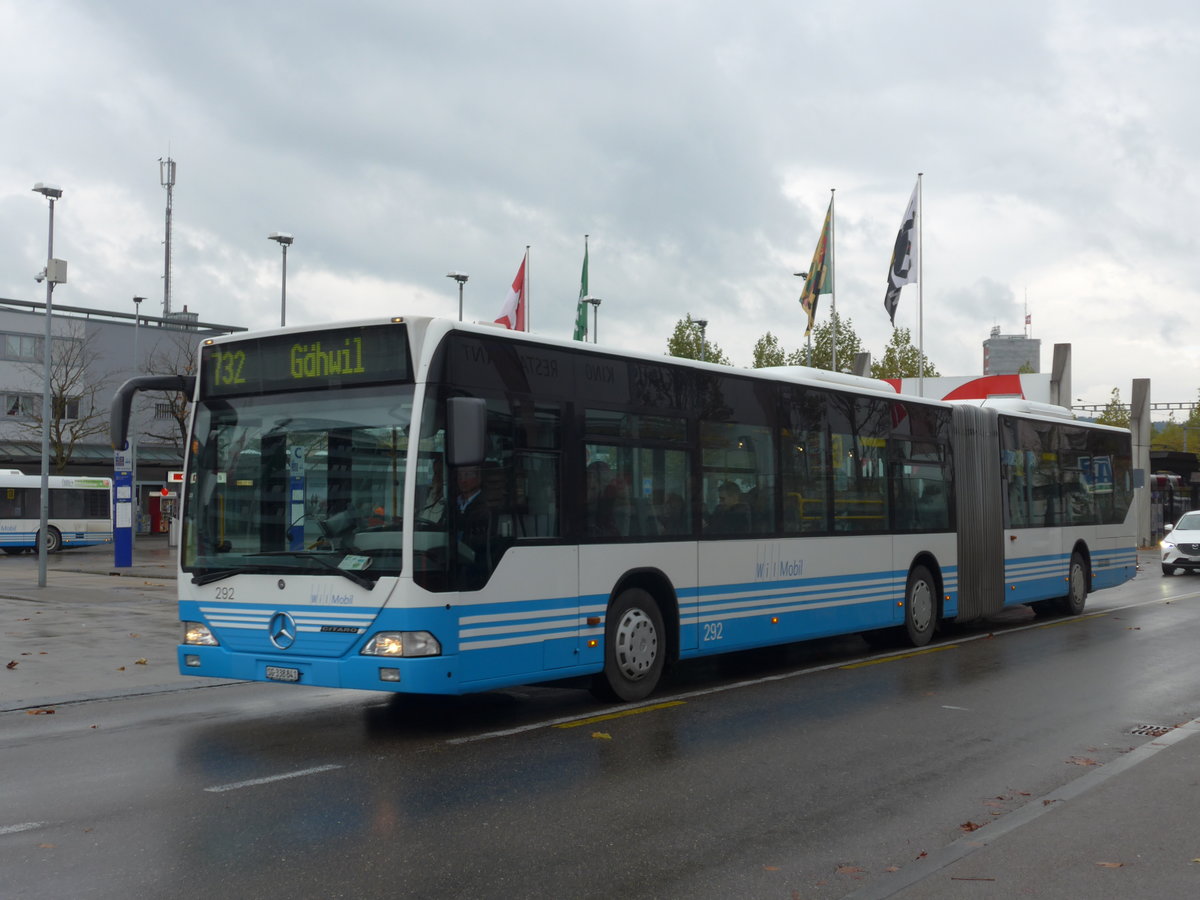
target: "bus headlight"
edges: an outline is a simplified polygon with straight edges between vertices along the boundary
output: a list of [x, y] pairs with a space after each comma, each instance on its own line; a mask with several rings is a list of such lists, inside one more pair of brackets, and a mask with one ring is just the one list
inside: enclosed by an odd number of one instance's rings
[[417, 631], [415, 632], [381, 632], [371, 638], [361, 652], [364, 655], [394, 657], [418, 657], [437, 656], [441, 654], [440, 642], [428, 631]]
[[182, 643], [186, 645], [217, 646], [219, 643], [206, 624], [197, 622], [185, 621], [183, 624], [184, 630]]

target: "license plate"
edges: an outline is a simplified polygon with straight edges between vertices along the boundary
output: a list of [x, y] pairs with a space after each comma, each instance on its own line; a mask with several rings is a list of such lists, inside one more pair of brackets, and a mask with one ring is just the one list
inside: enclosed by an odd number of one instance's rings
[[273, 666], [265, 666], [265, 677], [270, 680], [286, 682], [298, 682], [300, 678], [300, 671], [296, 668]]

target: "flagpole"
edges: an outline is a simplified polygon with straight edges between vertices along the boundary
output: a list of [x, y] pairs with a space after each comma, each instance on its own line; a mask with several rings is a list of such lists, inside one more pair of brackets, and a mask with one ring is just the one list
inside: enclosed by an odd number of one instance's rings
[[919, 396], [923, 397], [924, 365], [925, 360], [923, 348], [923, 291], [924, 283], [923, 260], [923, 202], [922, 183], [923, 173], [919, 172], [917, 186], [918, 197], [917, 210], [918, 256], [918, 328], [919, 350]]
[[836, 297], [836, 273], [835, 250], [836, 246], [835, 233], [835, 217], [834, 201], [835, 189], [831, 189], [830, 216], [830, 244], [829, 248], [830, 264], [829, 268], [834, 274], [834, 283], [831, 287], [831, 333], [832, 337], [831, 348], [831, 370], [837, 373], [837, 349], [836, 344], [837, 336]]
[[526, 245], [524, 265], [525, 267], [524, 300], [525, 304], [525, 330], [527, 333], [531, 332], [531, 307], [530, 298], [531, 294], [530, 285], [531, 282], [529, 261], [530, 255], [530, 245]]

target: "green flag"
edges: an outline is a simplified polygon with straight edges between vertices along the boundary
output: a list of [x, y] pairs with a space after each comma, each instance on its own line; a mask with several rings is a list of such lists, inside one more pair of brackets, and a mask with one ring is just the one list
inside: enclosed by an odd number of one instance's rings
[[577, 306], [577, 316], [574, 335], [575, 340], [586, 340], [588, 330], [587, 303], [585, 299], [588, 295], [588, 257], [587, 238], [585, 235], [585, 254], [582, 267], [581, 284]]

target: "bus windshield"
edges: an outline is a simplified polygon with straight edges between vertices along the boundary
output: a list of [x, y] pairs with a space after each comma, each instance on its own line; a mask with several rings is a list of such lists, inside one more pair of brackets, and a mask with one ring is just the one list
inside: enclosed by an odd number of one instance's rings
[[196, 409], [186, 500], [188, 507], [182, 553], [183, 568], [197, 581], [214, 581], [231, 574], [333, 571], [360, 583], [371, 584], [381, 575], [397, 575], [401, 568], [402, 498], [413, 393], [412, 385], [391, 385], [201, 400]]

